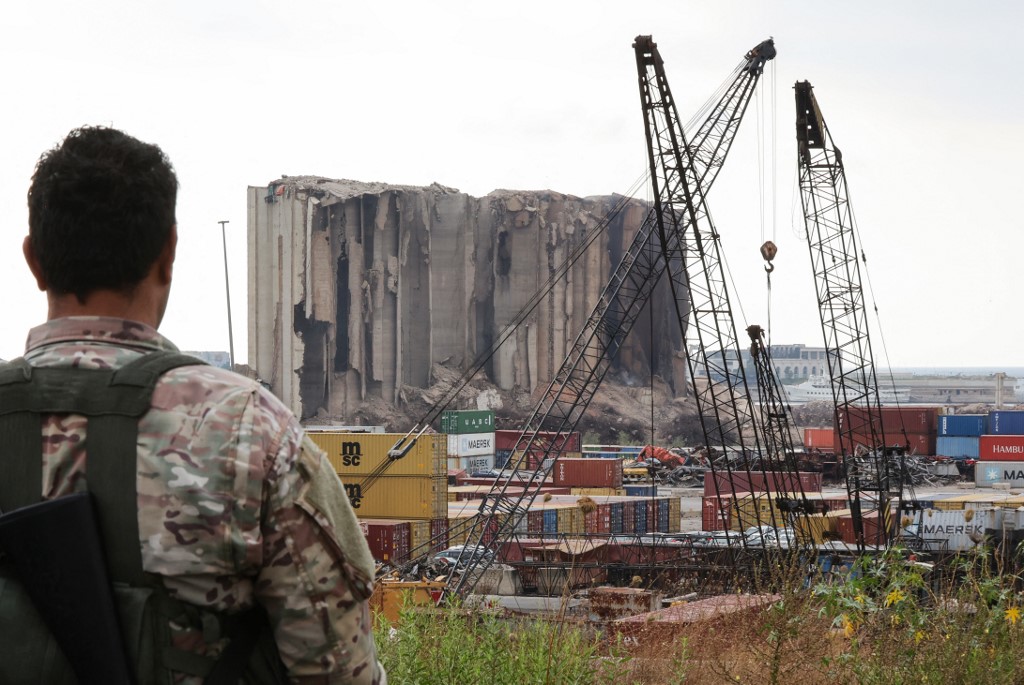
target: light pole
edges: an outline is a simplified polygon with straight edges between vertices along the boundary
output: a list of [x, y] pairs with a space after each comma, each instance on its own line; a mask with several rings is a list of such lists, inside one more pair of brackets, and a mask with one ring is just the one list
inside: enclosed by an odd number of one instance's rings
[[224, 258], [225, 281], [225, 285], [227, 301], [227, 312], [229, 340], [229, 361], [231, 370], [234, 370], [234, 362], [233, 333], [231, 315], [230, 289], [229, 284], [225, 224], [230, 222], [227, 220], [219, 221], [222, 231], [222, 238]]

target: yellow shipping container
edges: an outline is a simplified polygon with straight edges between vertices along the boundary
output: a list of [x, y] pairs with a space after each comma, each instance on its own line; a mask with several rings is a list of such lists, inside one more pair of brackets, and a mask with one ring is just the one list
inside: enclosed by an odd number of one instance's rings
[[585, 532], [585, 518], [582, 510], [575, 506], [569, 506], [558, 509], [557, 532], [568, 534], [581, 534]]
[[407, 454], [398, 460], [389, 460], [387, 453], [404, 434], [376, 433], [347, 433], [335, 431], [317, 431], [315, 427], [310, 427], [306, 431], [315, 444], [325, 451], [331, 464], [343, 479], [353, 480], [353, 476], [365, 476], [375, 472], [381, 465], [387, 463], [384, 475], [395, 476], [447, 477], [447, 436], [442, 434], [421, 435]]
[[667, 532], [681, 532], [681, 501], [680, 497], [673, 496], [668, 498], [669, 504], [669, 515], [668, 528]]
[[358, 518], [425, 519], [444, 517], [447, 512], [447, 478], [425, 477], [381, 476], [367, 486], [356, 477], [342, 478], [345, 490]]
[[841, 509], [822, 514], [818, 514], [807, 516], [798, 516], [795, 520], [793, 526], [796, 532], [798, 541], [802, 543], [808, 540], [808, 535], [813, 543], [817, 544], [840, 539], [839, 528], [839, 518], [849, 516], [851, 512], [847, 509]]

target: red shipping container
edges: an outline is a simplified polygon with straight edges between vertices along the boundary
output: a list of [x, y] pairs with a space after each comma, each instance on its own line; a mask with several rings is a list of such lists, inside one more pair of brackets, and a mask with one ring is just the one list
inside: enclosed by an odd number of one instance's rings
[[[908, 433], [935, 433], [938, 421], [938, 407], [882, 407], [879, 416], [881, 420], [881, 428], [889, 442], [889, 435], [900, 435], [904, 430]], [[839, 416], [839, 425], [836, 430], [843, 428], [852, 429], [856, 433], [866, 434], [870, 432], [866, 427], [868, 416], [867, 410], [861, 407], [851, 407], [840, 411]], [[851, 424], [847, 425], [847, 419], [853, 420]]]
[[809, 449], [817, 449], [827, 451], [834, 448], [834, 428], [804, 428], [804, 446]]
[[[887, 445], [892, 446], [901, 446], [907, 443], [911, 454], [927, 456], [935, 455], [936, 439], [936, 433], [913, 433], [908, 431], [905, 437], [902, 433], [888, 432], [884, 435]], [[865, 433], [860, 433], [852, 436], [855, 445], [867, 447], [871, 445], [870, 436]], [[838, 432], [835, 437], [837, 446], [839, 443]], [[847, 445], [845, 449], [847, 453], [851, 450]]]
[[745, 470], [733, 471], [731, 482], [729, 473], [722, 471], [716, 471], [712, 479], [705, 473], [704, 496], [731, 495], [735, 492], [797, 492], [821, 492], [822, 474], [813, 472], [784, 473], [752, 471], [748, 474]]
[[[867, 545], [883, 545], [886, 541], [880, 529], [878, 511], [873, 511], [867, 513], [862, 516], [862, 522], [864, 534], [864, 543]], [[837, 523], [838, 531], [842, 540], [849, 545], [856, 545], [857, 541], [853, 525], [853, 516], [840, 516]]]
[[721, 498], [712, 496], [707, 496], [703, 498], [702, 509], [702, 530], [710, 531], [725, 530], [731, 523], [731, 496], [722, 496]]
[[526, 528], [527, 534], [538, 534], [543, 533], [543, 510], [531, 510], [526, 511]]
[[[581, 452], [581, 434], [577, 432], [558, 433], [553, 431], [542, 431], [537, 434], [530, 451], [543, 454], [548, 445], [553, 445], [556, 452]], [[499, 451], [504, 450], [514, 450], [516, 443], [523, 431], [509, 430], [495, 430], [495, 449]]]
[[596, 509], [584, 515], [584, 533], [590, 533], [610, 534], [611, 530], [611, 518], [610, 505], [606, 503], [598, 504]]
[[375, 560], [390, 563], [402, 563], [408, 559], [410, 540], [410, 530], [408, 522], [401, 522], [385, 520], [361, 519], [359, 523], [364, 536], [367, 540], [372, 555]]
[[623, 534], [635, 534], [635, 502], [631, 501], [625, 501], [623, 504]]
[[431, 543], [431, 552], [439, 552], [448, 548], [448, 519], [445, 517], [431, 519], [430, 525]]
[[564, 458], [556, 461], [552, 470], [553, 481], [555, 485], [575, 487], [604, 487], [617, 488], [622, 486], [623, 461], [616, 459]]
[[982, 435], [979, 440], [979, 458], [983, 461], [1024, 461], [1024, 435]]

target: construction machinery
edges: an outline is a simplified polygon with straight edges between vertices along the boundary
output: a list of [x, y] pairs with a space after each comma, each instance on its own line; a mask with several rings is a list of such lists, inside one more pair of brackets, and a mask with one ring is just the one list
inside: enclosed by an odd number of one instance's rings
[[[562, 433], [574, 430], [660, 279], [667, 273], [683, 340], [687, 338], [687, 319], [695, 332], [699, 351], [687, 362], [708, 451], [747, 450], [747, 440], [756, 439], [749, 412], [749, 391], [745, 382], [719, 251], [718, 233], [711, 223], [704, 200], [728, 152], [766, 62], [776, 55], [770, 38], [749, 51], [734, 72], [733, 79], [687, 145], [665, 75], [663, 62], [650, 36], [639, 36], [634, 43], [656, 207], [616, 268], [596, 306], [526, 426], [513, 451], [510, 476], [495, 480], [469, 533], [467, 548], [495, 548], [515, 530], [550, 472], [557, 454], [550, 445], [535, 448], [538, 434], [547, 431]], [[451, 579], [450, 589], [461, 594], [471, 590], [488, 564], [489, 556], [464, 564], [465, 572]], [[541, 458], [530, 461], [525, 456], [540, 450]], [[701, 369], [707, 382], [698, 382], [696, 369]]]
[[890, 541], [893, 529], [891, 517], [894, 500], [903, 508], [902, 470], [898, 458], [891, 456], [882, 420], [878, 384], [868, 327], [868, 310], [862, 285], [861, 261], [865, 259], [858, 245], [841, 150], [833, 142], [810, 83], [804, 80], [795, 84], [799, 187], [835, 409], [839, 453], [844, 455], [845, 479], [858, 549], [863, 552], [867, 545], [884, 546]]

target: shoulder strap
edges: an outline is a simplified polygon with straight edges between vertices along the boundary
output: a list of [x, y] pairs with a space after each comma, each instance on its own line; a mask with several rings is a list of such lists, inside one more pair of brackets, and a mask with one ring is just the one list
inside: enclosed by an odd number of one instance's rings
[[22, 358], [0, 368], [0, 443], [3, 447], [3, 468], [8, 477], [0, 480], [0, 510], [10, 511], [40, 500], [42, 476], [42, 416], [50, 414], [79, 414], [88, 417], [88, 488], [98, 503], [97, 511], [111, 579], [136, 584], [147, 584], [142, 568], [137, 521], [138, 514], [136, 485], [138, 420], [149, 408], [153, 390], [160, 376], [173, 368], [205, 363], [196, 358], [173, 352], [156, 351], [143, 356], [116, 370], [100, 370], [73, 368], [33, 368]]

